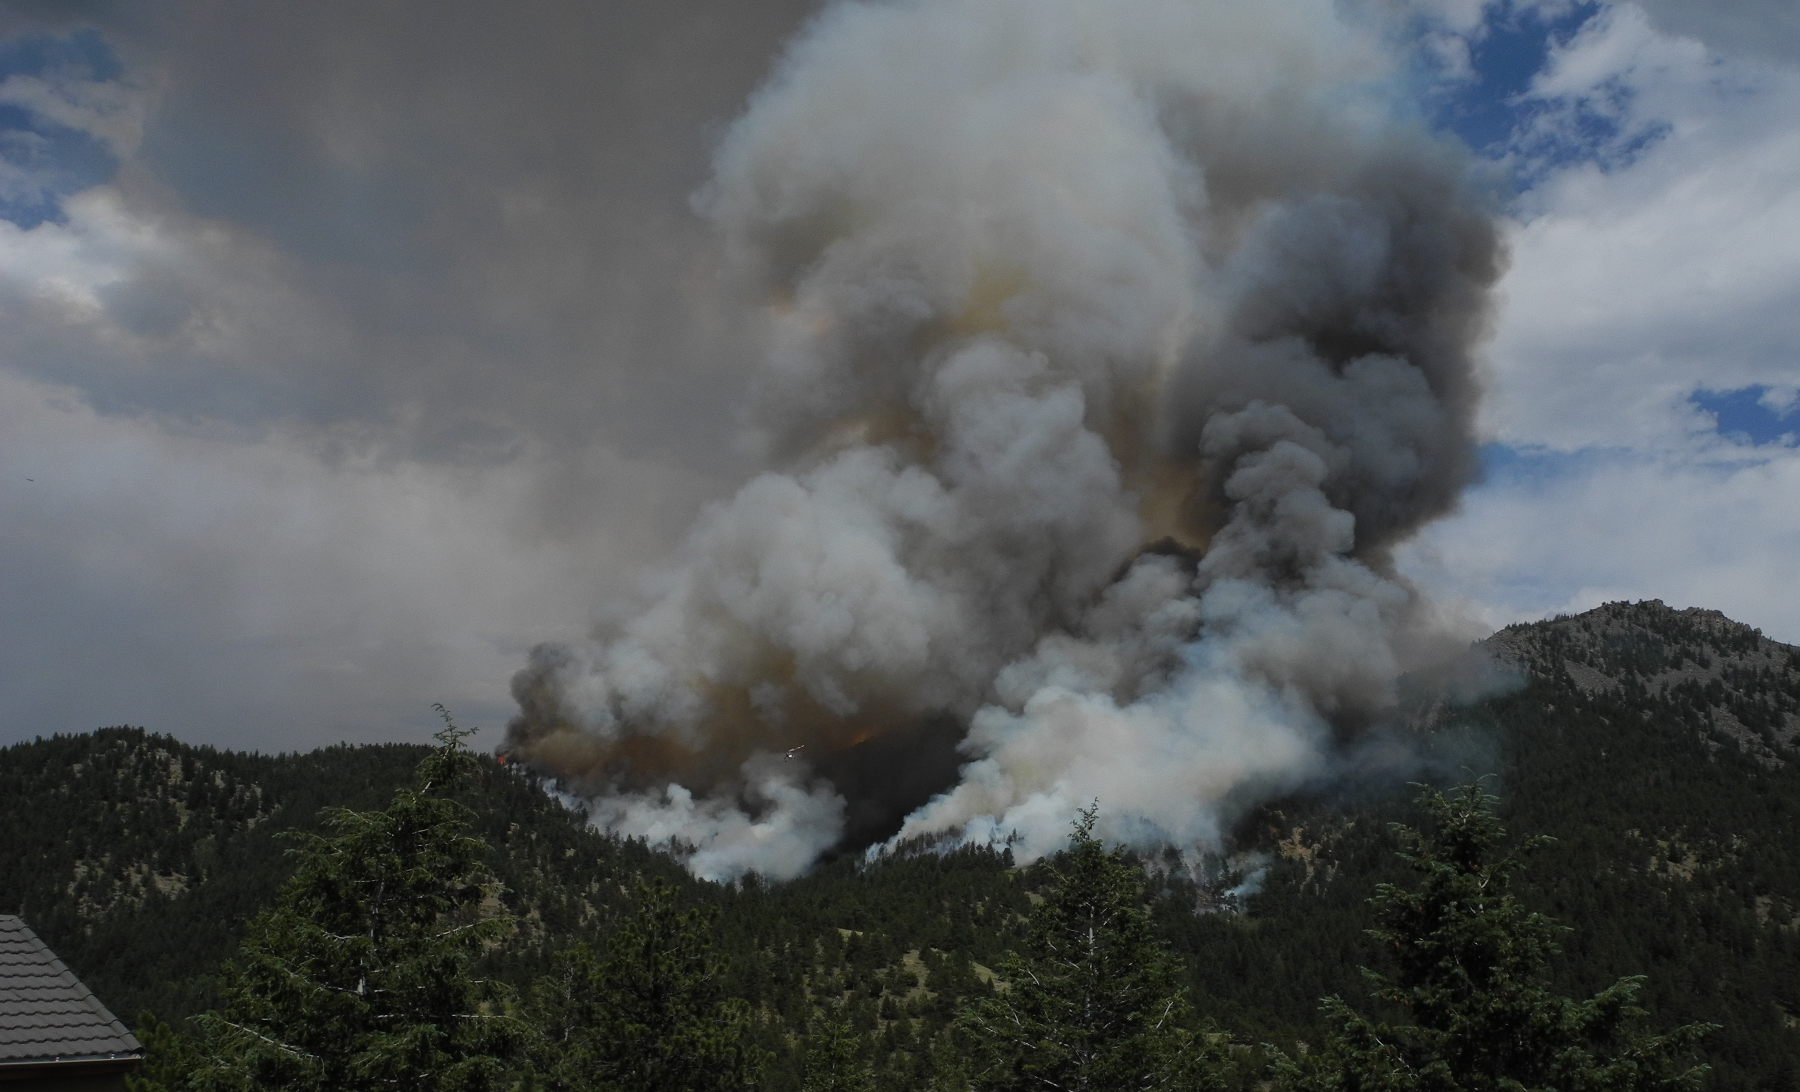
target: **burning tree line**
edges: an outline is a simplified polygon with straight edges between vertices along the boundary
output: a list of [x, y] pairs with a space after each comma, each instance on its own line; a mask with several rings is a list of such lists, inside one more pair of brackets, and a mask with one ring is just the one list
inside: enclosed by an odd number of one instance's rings
[[[137, 1092], [410, 1089], [451, 1092], [740, 1089], [757, 1087], [767, 1058], [749, 1032], [757, 1014], [724, 988], [723, 962], [708, 938], [716, 911], [681, 908], [668, 885], [638, 880], [636, 911], [599, 950], [580, 942], [556, 955], [552, 969], [523, 994], [476, 971], [483, 952], [503, 944], [515, 928], [482, 864], [488, 846], [470, 831], [471, 810], [450, 795], [477, 765], [450, 718], [412, 785], [381, 810], [327, 809], [327, 834], [295, 834], [298, 871], [222, 973], [223, 1005], [195, 1019], [197, 1037], [151, 1019], [149, 1066], [130, 1082]], [[1399, 828], [1403, 858], [1420, 877], [1412, 888], [1383, 884], [1371, 901], [1390, 973], [1365, 972], [1389, 1020], [1368, 1016], [1335, 996], [1322, 1002], [1329, 1030], [1322, 1048], [1296, 1055], [1234, 1042], [1231, 1031], [1194, 1017], [1177, 959], [1155, 933], [1143, 870], [1122, 848], [1108, 851], [1094, 833], [1098, 806], [1083, 811], [1066, 849], [1049, 864], [1054, 882], [1030, 913], [1022, 944], [999, 962], [994, 988], [962, 1003], [930, 1086], [950, 1090], [1220, 1090], [1251, 1085], [1288, 1092], [1674, 1089], [1695, 1087], [1705, 1069], [1685, 1060], [1710, 1025], [1692, 1024], [1658, 1036], [1643, 1031], [1634, 1001], [1641, 979], [1625, 977], [1586, 1001], [1555, 994], [1545, 976], [1561, 927], [1515, 902], [1507, 882], [1536, 840], [1497, 856], [1504, 833], [1477, 783], [1448, 794], [1424, 790], [1431, 833]], [[807, 1092], [847, 1092], [875, 1087], [844, 1006], [820, 995], [801, 1038]]]

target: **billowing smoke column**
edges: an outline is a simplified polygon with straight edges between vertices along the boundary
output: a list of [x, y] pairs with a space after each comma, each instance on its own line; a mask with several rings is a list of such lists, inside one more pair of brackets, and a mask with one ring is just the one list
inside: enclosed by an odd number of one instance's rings
[[1137, 844], [1206, 842], [1232, 806], [1316, 774], [1342, 738], [1385, 701], [1422, 608], [1389, 570], [1388, 548], [1451, 506], [1472, 471], [1473, 358], [1501, 261], [1495, 228], [1463, 158], [1397, 109], [1381, 50], [1320, 0], [905, 0], [838, 4], [812, 22], [724, 140], [700, 207], [718, 226], [730, 266], [766, 308], [769, 335], [754, 414], [774, 469], [703, 514], [651, 606], [588, 644], [541, 647], [514, 682], [521, 708], [506, 749], [593, 798], [596, 820], [618, 831], [687, 845], [696, 874], [794, 876], [834, 846], [892, 836], [1009, 837], [1025, 860], [1062, 844], [1075, 809], [1098, 797], [1105, 837]]

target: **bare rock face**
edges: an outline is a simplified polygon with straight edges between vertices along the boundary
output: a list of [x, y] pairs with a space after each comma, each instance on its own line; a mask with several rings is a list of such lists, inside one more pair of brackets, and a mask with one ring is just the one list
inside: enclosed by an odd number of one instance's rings
[[1658, 599], [1634, 603], [1614, 602], [1578, 615], [1509, 626], [1480, 644], [1495, 662], [1522, 673], [1551, 678], [1563, 673], [1585, 694], [1620, 689], [1675, 704], [1713, 749], [1732, 744], [1767, 766], [1778, 767], [1800, 755], [1800, 648], [1777, 642], [1713, 609], [1672, 609]]

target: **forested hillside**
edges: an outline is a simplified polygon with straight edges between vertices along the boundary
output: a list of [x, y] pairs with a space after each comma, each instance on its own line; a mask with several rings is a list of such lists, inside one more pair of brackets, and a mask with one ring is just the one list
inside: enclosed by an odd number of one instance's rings
[[[214, 1003], [211, 977], [252, 916], [270, 902], [293, 868], [283, 832], [319, 829], [321, 808], [332, 805], [363, 809], [383, 807], [430, 749], [411, 745], [339, 746], [304, 754], [258, 755], [194, 747], [132, 727], [20, 744], [0, 752], [0, 906], [23, 917], [113, 1007], [127, 1018], [146, 1007], [170, 1018], [183, 1018]], [[524, 910], [515, 974], [528, 975], [543, 965], [546, 951], [581, 930], [604, 930], [623, 901], [621, 887], [638, 871], [674, 880], [686, 876], [668, 856], [596, 833], [527, 776], [483, 759], [479, 781], [462, 795], [474, 806], [479, 834], [494, 848], [492, 868]]]
[[[1651, 602], [1610, 605], [1576, 616], [1506, 628], [1478, 650], [1519, 676], [1500, 694], [1464, 705], [1427, 701], [1412, 723], [1421, 733], [1459, 736], [1479, 773], [1493, 773], [1501, 819], [1517, 839], [1546, 834], [1556, 840], [1531, 856], [1516, 885], [1527, 903], [1570, 926], [1556, 978], [1569, 993], [1585, 997], [1623, 974], [1648, 975], [1642, 1002], [1665, 1025], [1704, 1020], [1723, 1026], [1707, 1040], [1711, 1088], [1800, 1088], [1800, 704], [1800, 652], [1710, 611], [1677, 611]], [[1303, 994], [1358, 993], [1353, 964], [1379, 965], [1378, 955], [1360, 935], [1373, 883], [1399, 879], [1384, 821], [1410, 817], [1403, 792], [1340, 803], [1294, 801], [1246, 820], [1240, 839], [1276, 854], [1267, 885], [1230, 924], [1195, 918], [1185, 945], [1205, 995], [1286, 1021], [1289, 1035], [1315, 1034]], [[1206, 951], [1238, 952], [1248, 942], [1258, 953], [1208, 979]], [[1258, 967], [1283, 967], [1282, 974], [1256, 975]]]
[[[1704, 1041], [1708, 1088], [1800, 1089], [1800, 651], [1717, 615], [1641, 602], [1501, 631], [1474, 652], [1513, 674], [1473, 702], [1428, 687], [1393, 718], [1393, 743], [1422, 757], [1379, 781], [1346, 779], [1248, 813], [1198, 877], [1150, 860], [1156, 932], [1181, 958], [1197, 1022], [1229, 1038], [1243, 1084], [1264, 1080], [1262, 1043], [1294, 1052], [1321, 1042], [1320, 997], [1370, 1005], [1358, 966], [1383, 967], [1368, 903], [1377, 883], [1407, 881], [1390, 822], [1421, 823], [1407, 779], [1460, 780], [1486, 773], [1512, 840], [1551, 835], [1513, 882], [1524, 903], [1569, 925], [1553, 975], [1558, 990], [1586, 998], [1627, 974], [1649, 977], [1640, 999], [1657, 1029], [1700, 1020], [1722, 1026]], [[753, 1034], [768, 1057], [767, 1088], [800, 1088], [821, 1020], [842, 1018], [848, 1049], [878, 1088], [923, 1088], [947, 1061], [954, 1013], [994, 990], [995, 969], [1025, 941], [1025, 921], [1052, 881], [1047, 868], [1015, 869], [1005, 850], [917, 848], [868, 865], [849, 855], [794, 883], [727, 888], [690, 881], [668, 855], [597, 833], [525, 773], [482, 759], [477, 779], [461, 791], [519, 927], [514, 940], [483, 957], [525, 996], [557, 952], [580, 940], [598, 945], [633, 912], [638, 877], [674, 883], [680, 900], [718, 910], [711, 938], [728, 963], [726, 990], [754, 1006]], [[0, 910], [19, 913], [124, 1017], [147, 1009], [174, 1023], [219, 1003], [215, 974], [256, 911], [270, 903], [292, 866], [281, 831], [318, 829], [321, 806], [384, 807], [428, 751], [421, 746], [337, 747], [303, 755], [246, 755], [193, 747], [126, 727], [17, 745], [0, 752]]]

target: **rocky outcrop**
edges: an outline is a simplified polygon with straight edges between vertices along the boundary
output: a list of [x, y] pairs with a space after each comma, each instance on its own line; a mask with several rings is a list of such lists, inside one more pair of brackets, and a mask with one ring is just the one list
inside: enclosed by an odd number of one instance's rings
[[1582, 614], [1509, 626], [1480, 644], [1494, 662], [1522, 673], [1552, 678], [1562, 673], [1586, 694], [1628, 688], [1679, 706], [1716, 747], [1733, 743], [1765, 765], [1779, 766], [1800, 756], [1800, 648], [1777, 642], [1713, 609], [1672, 609], [1657, 599], [1635, 603], [1613, 602]]

